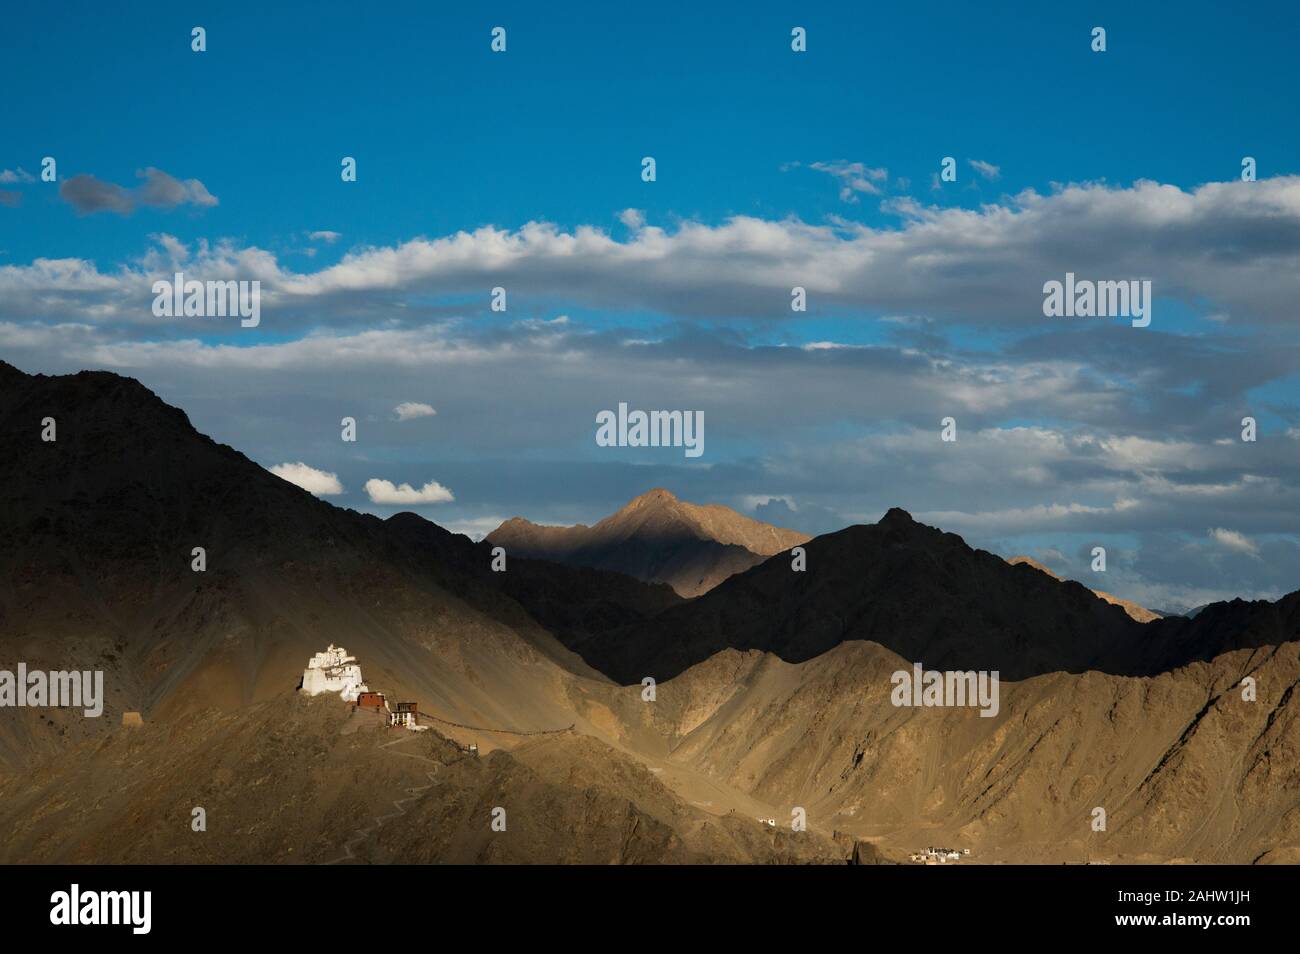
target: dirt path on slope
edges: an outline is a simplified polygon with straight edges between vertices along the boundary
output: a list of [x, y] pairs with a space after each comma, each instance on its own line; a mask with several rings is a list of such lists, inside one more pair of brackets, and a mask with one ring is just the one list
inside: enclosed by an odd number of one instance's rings
[[[416, 759], [434, 765], [434, 770], [426, 773], [430, 780], [429, 784], [405, 788], [408, 797], [393, 800], [394, 812], [376, 816], [372, 825], [362, 827], [350, 838], [343, 843], [343, 853], [335, 858], [318, 863], [324, 865], [331, 865], [358, 860], [352, 849], [374, 834], [388, 821], [406, 814], [406, 805], [413, 801], [432, 786], [437, 770], [442, 767], [441, 763], [423, 756], [402, 752], [390, 751], [391, 755]], [[404, 737], [380, 744], [377, 748], [387, 749], [416, 737], [416, 733], [409, 733]]]

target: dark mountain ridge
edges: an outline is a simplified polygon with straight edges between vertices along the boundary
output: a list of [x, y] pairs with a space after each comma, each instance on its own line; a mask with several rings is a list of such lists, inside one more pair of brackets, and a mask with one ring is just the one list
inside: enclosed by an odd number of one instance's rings
[[624, 683], [634, 683], [647, 675], [666, 680], [725, 649], [763, 650], [792, 663], [811, 659], [848, 640], [871, 640], [926, 668], [999, 671], [1004, 679], [1020, 679], [1047, 672], [1096, 670], [1117, 675], [1151, 675], [1235, 649], [1278, 644], [1300, 638], [1300, 591], [1274, 603], [1236, 600], [1211, 607], [1192, 620], [1176, 617], [1142, 624], [1077, 582], [1059, 581], [1028, 566], [1010, 564], [993, 554], [969, 547], [959, 536], [919, 524], [897, 507], [874, 525], [858, 525], [816, 538], [806, 545], [807, 571], [796, 572], [788, 555], [778, 556], [728, 580], [701, 598], [572, 645], [590, 665]]

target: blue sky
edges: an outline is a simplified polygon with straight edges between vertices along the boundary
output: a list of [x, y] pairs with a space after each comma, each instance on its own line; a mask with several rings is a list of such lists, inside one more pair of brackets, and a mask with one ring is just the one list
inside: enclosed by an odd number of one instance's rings
[[[203, 181], [222, 203], [201, 217], [169, 216], [166, 229], [184, 240], [216, 233], [288, 252], [304, 228], [341, 230], [352, 243], [379, 243], [487, 224], [518, 226], [529, 220], [615, 225], [613, 211], [636, 206], [661, 223], [680, 215], [714, 222], [732, 214], [884, 221], [871, 203], [845, 210], [827, 176], [780, 170], [792, 162], [861, 157], [924, 190], [943, 155], [998, 163], [1003, 178], [987, 184], [969, 171], [942, 195], [943, 203], [973, 205], [1028, 186], [1043, 190], [1053, 182], [1157, 180], [1186, 187], [1236, 175], [1242, 154], [1257, 156], [1263, 175], [1295, 172], [1300, 140], [1283, 92], [1298, 87], [1292, 32], [1257, 27], [1272, 20], [1267, 3], [1250, 17], [1228, 16], [1211, 4], [1180, 4], [1176, 19], [1160, 4], [1012, 4], [1000, 15], [967, 3], [935, 3], [885, 10], [854, 4], [745, 4], [743, 8], [657, 2], [638, 12], [597, 4], [387, 5], [381, 18], [354, 3], [305, 4], [133, 4], [130, 16], [103, 4], [78, 3], [64, 24], [21, 4], [7, 15], [5, 78], [5, 162], [34, 170], [43, 154], [60, 157], [64, 175], [85, 172], [126, 184], [143, 163]], [[79, 221], [32, 197], [13, 217], [3, 248], [11, 262], [40, 255], [76, 255], [111, 264], [140, 239], [143, 219]], [[355, 154], [361, 169], [356, 187], [341, 189], [337, 160]], [[660, 179], [651, 187], [638, 180], [639, 159], [649, 153], [659, 161]], [[809, 53], [789, 53], [790, 25], [809, 30]], [[200, 56], [189, 51], [189, 29], [207, 28], [210, 49]], [[1108, 29], [1108, 52], [1091, 53], [1088, 32], [1096, 24]], [[489, 52], [489, 30], [507, 27], [507, 54]]]
[[[899, 505], [989, 548], [1054, 553], [1055, 569], [1080, 576], [1080, 540], [1111, 538], [1125, 556], [1100, 588], [1171, 607], [1235, 593], [1273, 595], [1296, 587], [1300, 385], [1295, 328], [1300, 289], [1300, 133], [1287, 92], [1299, 88], [1293, 6], [1262, 4], [1243, 17], [1209, 4], [927, 5], [662, 4], [626, 9], [605, 4], [360, 5], [133, 4], [128, 12], [80, 2], [59, 18], [27, 5], [7, 13], [0, 180], [0, 355], [31, 372], [103, 367], [138, 377], [209, 432], [268, 466], [297, 461], [339, 477], [338, 504], [391, 514], [362, 489], [368, 479], [446, 486], [455, 498], [417, 507], [428, 518], [475, 534], [516, 513], [540, 520], [589, 522], [655, 483], [818, 533]], [[1070, 270], [1098, 279], [1152, 278], [1156, 321], [1143, 331], [1113, 320], [1071, 324], [1043, 318], [1041, 284]], [[195, 277], [260, 279], [266, 297], [261, 325], [151, 318], [149, 285], [179, 266]], [[706, 456], [595, 447], [592, 416], [624, 399], [634, 406], [701, 408], [708, 422]], [[956, 455], [931, 440], [948, 413], [962, 426]], [[391, 409], [402, 401], [428, 402], [438, 414], [397, 423]], [[1247, 412], [1260, 420], [1261, 442], [1230, 444]], [[337, 441], [344, 413], [363, 422], [357, 445]], [[809, 287], [808, 314], [789, 313], [791, 285]], [[59, 183], [36, 182], [44, 155], [57, 158]], [[489, 288], [508, 287], [507, 313], [487, 310]], [[957, 159], [957, 182], [934, 182], [943, 156]], [[1259, 182], [1240, 182], [1242, 157], [1255, 157]], [[357, 158], [357, 182], [340, 181], [341, 157]], [[87, 196], [111, 196], [119, 210], [89, 211]], [[191, 27], [207, 29], [207, 52], [190, 50]], [[640, 159], [655, 156], [658, 181], [642, 182]], [[807, 53], [789, 49], [794, 26], [807, 29]], [[507, 52], [489, 50], [494, 26], [507, 29]], [[1106, 28], [1107, 52], [1090, 50], [1092, 27]]]

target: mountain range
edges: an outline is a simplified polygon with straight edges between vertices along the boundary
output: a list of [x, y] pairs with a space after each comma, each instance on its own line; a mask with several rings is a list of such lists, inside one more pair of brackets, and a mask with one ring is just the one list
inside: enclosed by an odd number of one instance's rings
[[[995, 557], [893, 508], [879, 521], [808, 539], [653, 490], [595, 527], [556, 532], [512, 520], [479, 544], [408, 512], [385, 519], [331, 506], [204, 435], [137, 381], [110, 373], [34, 376], [0, 362], [0, 669], [103, 670], [106, 714], [93, 720], [72, 709], [0, 709], [0, 862], [113, 861], [814, 862], [899, 861], [926, 843], [966, 845], [976, 861], [1300, 862], [1300, 591], [1277, 601], [1212, 603], [1193, 618], [1142, 621], [1082, 585]], [[370, 686], [418, 703], [430, 731], [393, 735], [331, 696], [305, 698], [294, 691], [308, 657], [333, 642], [357, 656]], [[894, 705], [892, 678], [919, 663], [932, 670], [998, 670], [1000, 710]], [[201, 837], [189, 828], [193, 807], [206, 807], [209, 827]], [[493, 571], [492, 546], [507, 547], [508, 569]], [[509, 814], [506, 832], [489, 827], [496, 807]], [[122, 727], [124, 712], [142, 712], [143, 727]], [[57, 440], [40, 439], [47, 417], [57, 421]], [[790, 831], [795, 812], [806, 812], [808, 831]], [[206, 569], [193, 570], [194, 547], [204, 548]]]

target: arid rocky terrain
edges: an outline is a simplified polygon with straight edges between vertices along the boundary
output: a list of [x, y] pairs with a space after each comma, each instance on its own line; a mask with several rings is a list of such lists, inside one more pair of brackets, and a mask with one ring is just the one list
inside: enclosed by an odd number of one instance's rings
[[[970, 847], [977, 862], [1300, 862], [1300, 591], [1276, 602], [1212, 603], [1194, 617], [1144, 621], [1085, 587], [975, 549], [894, 509], [880, 521], [807, 540], [807, 569], [793, 570], [786, 536], [758, 542], [712, 529], [703, 543], [760, 554], [745, 567], [712, 561], [695, 599], [648, 571], [528, 557], [508, 541], [509, 570], [491, 571], [491, 541], [475, 543], [410, 513], [384, 520], [331, 506], [194, 430], [186, 417], [131, 379], [105, 373], [33, 377], [0, 362], [0, 669], [103, 669], [107, 701], [102, 719], [63, 709], [0, 709], [0, 862], [789, 862], [900, 861], [929, 843]], [[330, 694], [308, 699], [294, 692], [308, 657], [335, 642], [357, 657], [371, 686], [418, 703], [432, 729], [418, 734], [383, 728]], [[891, 702], [891, 675], [921, 662], [928, 669], [997, 670], [1002, 678], [996, 717], [970, 707], [898, 707]], [[620, 511], [699, 513], [656, 490]], [[58, 419], [58, 441], [40, 441], [40, 420]], [[193, 547], [206, 548], [207, 570], [191, 570]], [[193, 808], [206, 809], [207, 831], [191, 831]], [[806, 811], [808, 831], [790, 831], [793, 809]], [[489, 827], [495, 807], [506, 809], [506, 832]], [[123, 712], [142, 712], [143, 727], [122, 728]], [[1090, 826], [1097, 807], [1107, 812], [1104, 832]]]

